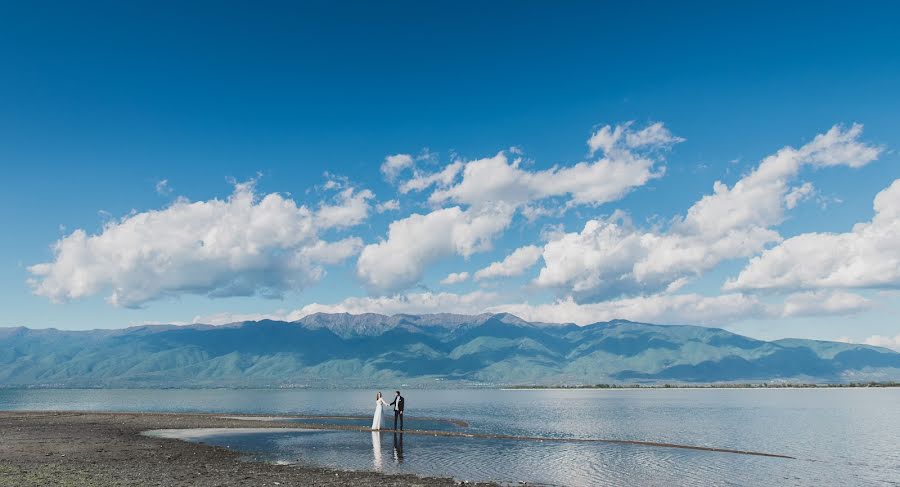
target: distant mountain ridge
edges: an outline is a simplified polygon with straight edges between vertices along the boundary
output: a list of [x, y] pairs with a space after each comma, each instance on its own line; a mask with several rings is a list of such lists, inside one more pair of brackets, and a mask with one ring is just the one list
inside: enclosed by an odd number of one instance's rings
[[0, 328], [0, 387], [141, 387], [145, 386], [190, 387], [238, 386], [255, 387], [343, 387], [403, 384], [413, 386], [634, 383], [695, 383], [761, 381], [843, 382], [900, 379], [900, 353], [874, 346], [798, 339], [760, 341], [715, 328], [684, 325], [657, 325], [618, 320], [587, 325], [532, 323], [507, 313], [474, 315], [438, 314], [419, 315], [341, 314], [316, 313], [293, 322], [263, 320], [222, 325], [149, 325], [117, 330], [64, 331], [52, 329]]

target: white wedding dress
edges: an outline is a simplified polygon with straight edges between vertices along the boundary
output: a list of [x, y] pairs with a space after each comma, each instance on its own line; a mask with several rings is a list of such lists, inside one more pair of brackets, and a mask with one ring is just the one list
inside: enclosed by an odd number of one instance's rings
[[383, 412], [383, 406], [389, 405], [381, 398], [376, 399], [376, 407], [374, 415], [371, 430], [379, 430], [382, 428]]

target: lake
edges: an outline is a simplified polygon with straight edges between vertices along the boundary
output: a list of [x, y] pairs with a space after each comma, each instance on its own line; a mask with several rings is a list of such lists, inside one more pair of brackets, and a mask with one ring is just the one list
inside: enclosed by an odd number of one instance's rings
[[[675, 389], [625, 390], [404, 390], [408, 417], [406, 427], [466, 434], [541, 437], [546, 441], [435, 436], [328, 430], [239, 434], [233, 430], [210, 432], [189, 438], [242, 451], [248, 459], [347, 469], [364, 469], [456, 477], [461, 480], [493, 480], [509, 483], [523, 481], [553, 485], [900, 485], [900, 389], [874, 388], [870, 389]], [[336, 419], [332, 422], [364, 425], [370, 422], [375, 391], [363, 390], [0, 390], [0, 410], [82, 410], [201, 412], [367, 416], [364, 420]], [[796, 457], [792, 459], [638, 445], [566, 441], [577, 439], [634, 440], [762, 452]], [[389, 401], [393, 391], [383, 390]]]

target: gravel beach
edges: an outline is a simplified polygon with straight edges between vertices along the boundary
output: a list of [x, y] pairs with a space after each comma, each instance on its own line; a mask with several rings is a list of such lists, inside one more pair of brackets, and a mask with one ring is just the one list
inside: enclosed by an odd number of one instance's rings
[[206, 414], [116, 413], [83, 412], [0, 412], [0, 485], [13, 487], [57, 485], [74, 486], [292, 486], [454, 486], [460, 483], [451, 479], [427, 478], [408, 475], [388, 475], [372, 472], [347, 472], [318, 468], [278, 465], [240, 460], [239, 453], [222, 448], [176, 440], [143, 436], [142, 431], [173, 428], [204, 428], [289, 427], [297, 425], [265, 421], [247, 421]]

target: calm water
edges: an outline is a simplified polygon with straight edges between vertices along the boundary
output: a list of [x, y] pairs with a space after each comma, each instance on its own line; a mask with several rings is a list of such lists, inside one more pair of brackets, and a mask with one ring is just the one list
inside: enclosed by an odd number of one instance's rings
[[[405, 391], [409, 428], [561, 438], [602, 438], [653, 441], [766, 452], [794, 456], [796, 460], [644, 446], [591, 443], [544, 442], [403, 435], [334, 431], [314, 431], [240, 434], [229, 432], [192, 438], [246, 452], [248, 457], [286, 463], [450, 476], [463, 480], [524, 481], [557, 485], [900, 485], [900, 389], [876, 389], [662, 390], [498, 391]], [[36, 410], [43, 409], [351, 415], [371, 415], [373, 391], [244, 390], [56, 390], [38, 391], [0, 390], [0, 409]], [[465, 419], [468, 428], [441, 421], [415, 421], [416, 417]], [[335, 420], [363, 425], [369, 421]]]

